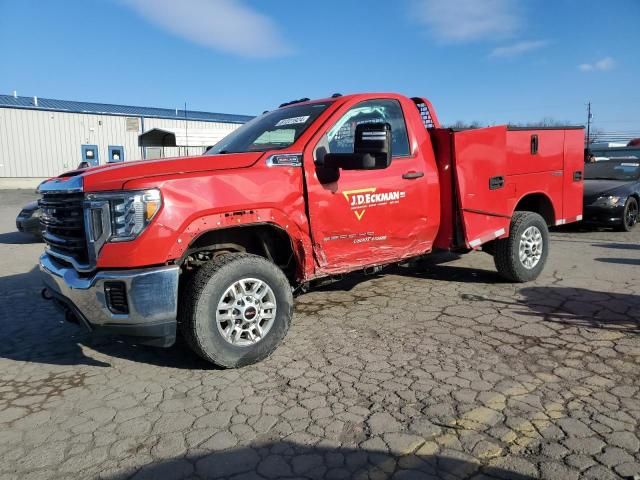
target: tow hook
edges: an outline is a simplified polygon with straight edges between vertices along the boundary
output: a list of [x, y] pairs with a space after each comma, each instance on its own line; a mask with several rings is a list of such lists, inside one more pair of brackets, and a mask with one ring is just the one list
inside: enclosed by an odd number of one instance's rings
[[44, 300], [52, 300], [53, 298], [53, 296], [49, 290], [46, 287], [41, 290], [41, 295]]

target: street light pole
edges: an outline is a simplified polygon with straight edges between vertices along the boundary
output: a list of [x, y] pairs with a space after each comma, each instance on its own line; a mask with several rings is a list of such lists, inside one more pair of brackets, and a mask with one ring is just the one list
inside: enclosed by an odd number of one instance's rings
[[588, 111], [587, 134], [587, 148], [589, 147], [590, 143], [590, 128], [592, 116], [591, 111], [591, 102], [588, 102], [587, 107], [588, 105]]

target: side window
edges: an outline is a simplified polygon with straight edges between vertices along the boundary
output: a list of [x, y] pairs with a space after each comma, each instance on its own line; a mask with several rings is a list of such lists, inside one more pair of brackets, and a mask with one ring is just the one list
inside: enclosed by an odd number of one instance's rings
[[357, 125], [365, 123], [390, 123], [392, 130], [392, 153], [393, 157], [409, 156], [410, 152], [407, 130], [400, 103], [395, 100], [371, 100], [358, 104], [345, 113], [327, 133], [319, 143], [316, 153], [316, 158], [327, 153], [352, 153], [354, 148], [354, 136]]

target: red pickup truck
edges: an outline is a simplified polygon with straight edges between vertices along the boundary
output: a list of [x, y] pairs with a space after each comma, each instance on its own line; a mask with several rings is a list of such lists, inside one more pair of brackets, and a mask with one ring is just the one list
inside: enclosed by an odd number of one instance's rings
[[198, 355], [222, 367], [237, 367], [263, 360], [280, 344], [289, 328], [293, 311], [293, 291], [318, 279], [359, 270], [365, 270], [425, 255], [436, 249], [464, 252], [481, 249], [494, 256], [496, 269], [511, 282], [535, 280], [545, 265], [549, 249], [548, 227], [582, 219], [583, 128], [522, 129], [503, 126], [457, 131], [441, 127], [430, 101], [393, 94], [358, 94], [311, 101], [292, 101], [243, 125], [201, 156], [125, 163], [68, 172], [39, 186], [46, 251], [39, 260], [45, 283], [44, 295], [63, 307], [68, 317], [95, 331], [136, 336], [139, 343], [172, 346], [179, 331]]

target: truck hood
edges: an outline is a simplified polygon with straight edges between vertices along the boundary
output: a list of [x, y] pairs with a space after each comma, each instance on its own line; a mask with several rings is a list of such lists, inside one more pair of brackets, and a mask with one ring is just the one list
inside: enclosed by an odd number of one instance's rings
[[256, 163], [264, 153], [260, 152], [214, 155], [208, 155], [150, 160], [135, 161], [112, 164], [64, 173], [59, 180], [63, 182], [65, 177], [71, 177], [82, 176], [84, 191], [101, 191], [122, 189], [125, 183], [136, 179], [221, 170], [237, 169], [249, 167]]

